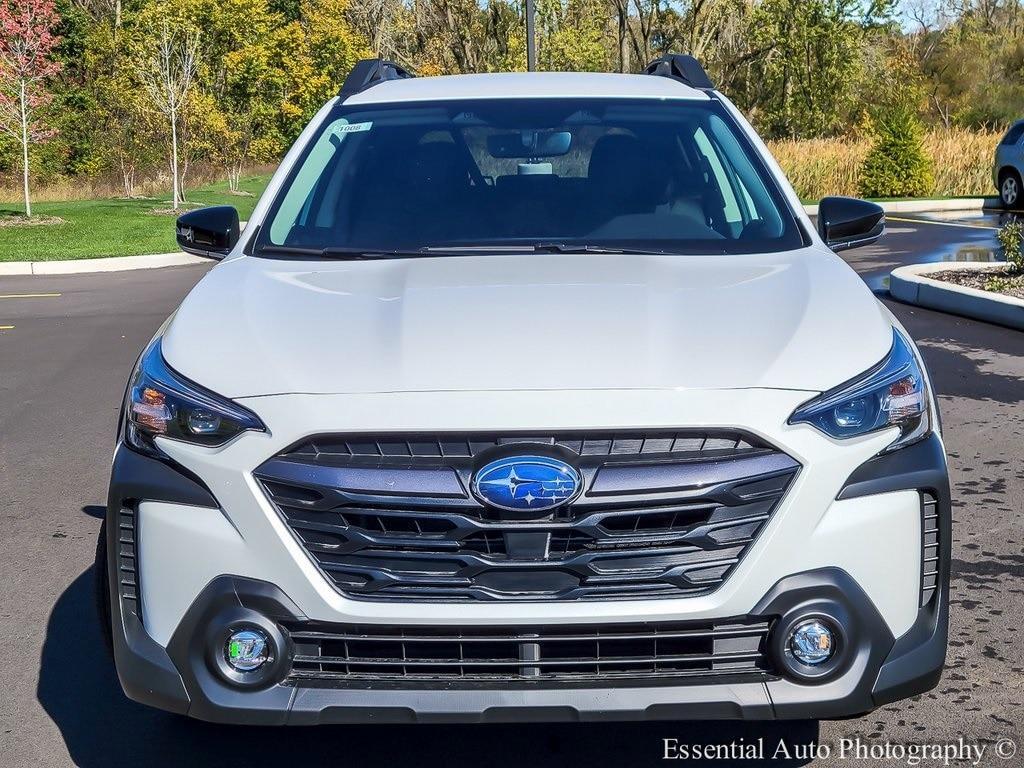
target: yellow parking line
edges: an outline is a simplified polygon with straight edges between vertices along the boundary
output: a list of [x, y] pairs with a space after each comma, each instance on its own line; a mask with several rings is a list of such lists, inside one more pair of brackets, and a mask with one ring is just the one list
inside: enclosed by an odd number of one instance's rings
[[0, 299], [29, 298], [37, 298], [60, 297], [62, 293], [26, 293], [24, 294], [0, 294]]
[[15, 326], [13, 325], [0, 325], [0, 330], [10, 330], [15, 328]]
[[924, 219], [908, 218], [886, 215], [886, 221], [896, 221], [917, 224], [926, 224], [955, 227], [981, 229], [999, 231], [1000, 227], [987, 225], [962, 223], [963, 222], [952, 222]]

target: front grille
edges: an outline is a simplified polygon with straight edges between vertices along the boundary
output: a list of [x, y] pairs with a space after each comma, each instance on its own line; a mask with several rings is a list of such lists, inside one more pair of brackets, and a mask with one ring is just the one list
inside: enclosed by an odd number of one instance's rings
[[940, 549], [939, 530], [938, 502], [935, 496], [929, 493], [921, 493], [922, 515], [922, 570], [921, 603], [922, 607], [930, 601], [937, 590], [939, 569], [939, 553]]
[[125, 610], [140, 616], [137, 571], [137, 538], [135, 509], [128, 507], [124, 507], [119, 511], [118, 522], [118, 551], [117, 555], [119, 590]]
[[399, 680], [405, 683], [438, 681], [446, 684], [520, 681], [524, 683], [652, 678], [701, 682], [724, 677], [764, 677], [772, 673], [765, 646], [770, 627], [768, 622], [733, 619], [703, 623], [461, 628], [437, 627], [378, 627], [299, 624], [287, 627], [295, 646], [290, 682], [296, 684]]
[[[264, 463], [255, 473], [291, 531], [328, 578], [347, 595], [369, 599], [468, 601], [480, 600], [595, 599], [673, 597], [706, 593], [723, 581], [774, 510], [799, 467], [791, 457], [746, 435], [724, 432], [654, 432], [637, 434], [465, 435], [314, 438]], [[570, 504], [523, 519], [482, 504], [468, 491], [474, 470], [499, 456], [532, 453], [555, 455], [578, 468], [585, 490]]]

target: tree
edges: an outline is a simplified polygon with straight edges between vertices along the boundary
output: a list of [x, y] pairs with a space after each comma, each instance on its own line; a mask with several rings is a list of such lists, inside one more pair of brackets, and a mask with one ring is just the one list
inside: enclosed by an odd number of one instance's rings
[[600, 71], [608, 68], [610, 63], [607, 49], [602, 43], [603, 27], [599, 9], [600, 0], [538, 0], [538, 11], [540, 38], [538, 46], [541, 69], [568, 71]]
[[273, 52], [265, 44], [251, 44], [224, 56], [226, 74], [224, 95], [220, 100], [225, 117], [226, 129], [226, 144], [223, 154], [227, 164], [230, 192], [238, 193], [241, 174], [245, 164], [256, 156], [261, 160], [268, 160], [279, 155], [283, 144], [274, 136], [279, 107], [280, 94], [283, 90], [283, 74], [275, 66]]
[[203, 135], [214, 143], [215, 150], [196, 159], [220, 161], [227, 167], [230, 192], [240, 193], [239, 182], [244, 167], [253, 160], [274, 161], [285, 148], [280, 133], [280, 107], [286, 88], [286, 76], [282, 58], [284, 16], [272, 11], [265, 0], [189, 0], [196, 25], [203, 30], [204, 40], [200, 69], [203, 85], [199, 99], [206, 101], [202, 109], [188, 109], [188, 126], [193, 136]]
[[199, 34], [197, 30], [173, 28], [166, 19], [159, 24], [155, 38], [136, 64], [136, 73], [153, 107], [168, 120], [171, 138], [171, 150], [170, 167], [172, 179], [172, 208], [177, 211], [182, 201], [179, 168], [179, 119], [193, 90], [196, 80], [199, 46]]
[[755, 62], [747, 81], [747, 92], [739, 102], [741, 108], [764, 112], [763, 127], [769, 135], [802, 138], [826, 135], [840, 131], [848, 120], [855, 101], [854, 86], [863, 48], [863, 29], [853, 15], [860, 6], [857, 0], [767, 0], [757, 6], [751, 22], [751, 35], [755, 41], [754, 48], [765, 50], [765, 55]]
[[375, 54], [388, 59], [401, 58], [403, 53], [402, 38], [414, 31], [404, 27], [403, 22], [408, 23], [408, 9], [403, 0], [360, 0], [360, 2], [349, 4], [347, 8], [347, 16], [356, 32], [364, 37], [369, 47]]
[[126, 76], [102, 79], [103, 100], [96, 112], [96, 117], [102, 120], [99, 135], [95, 141], [95, 150], [102, 159], [106, 168], [116, 171], [124, 198], [129, 199], [137, 197], [137, 186], [139, 175], [156, 166], [161, 160], [161, 146], [164, 136], [161, 117], [147, 105], [148, 97]]
[[357, 61], [372, 56], [365, 39], [352, 28], [348, 21], [348, 0], [301, 0], [301, 20], [286, 25], [277, 36], [277, 65], [282, 73], [283, 97], [279, 106], [285, 142], [290, 143], [306, 123], [327, 100], [336, 95], [345, 78]]
[[52, 95], [45, 88], [45, 80], [60, 71], [60, 64], [52, 58], [53, 50], [61, 39], [52, 32], [60, 21], [52, 0], [0, 0], [0, 127], [20, 141], [21, 151], [23, 189], [26, 217], [31, 217], [29, 147], [31, 143], [43, 141], [54, 134], [54, 130], [48, 127], [42, 113], [43, 108], [51, 101]]
[[865, 159], [861, 171], [861, 194], [870, 197], [918, 197], [930, 194], [934, 186], [933, 164], [924, 149], [922, 141], [923, 130], [916, 112], [908, 103], [896, 103], [880, 109], [874, 117], [873, 131], [875, 135], [873, 145]]
[[75, 4], [97, 25], [109, 25], [112, 30], [116, 31], [121, 27], [123, 16], [122, 0], [75, 0]]

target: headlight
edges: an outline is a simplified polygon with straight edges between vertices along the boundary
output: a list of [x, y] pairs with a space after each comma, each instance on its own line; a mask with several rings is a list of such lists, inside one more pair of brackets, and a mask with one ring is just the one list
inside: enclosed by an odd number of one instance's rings
[[132, 447], [147, 453], [158, 452], [153, 439], [159, 436], [207, 446], [219, 446], [246, 430], [264, 431], [265, 427], [255, 414], [243, 407], [187, 380], [169, 368], [163, 358], [160, 339], [156, 338], [144, 352], [134, 373], [126, 395], [124, 422], [124, 439]]
[[843, 439], [897, 426], [901, 429], [900, 436], [885, 450], [889, 451], [908, 445], [928, 435], [930, 431], [928, 395], [925, 378], [909, 341], [894, 328], [892, 349], [882, 362], [858, 378], [827, 392], [804, 404], [796, 410], [789, 420], [790, 424], [805, 423], [810, 424], [831, 437]]

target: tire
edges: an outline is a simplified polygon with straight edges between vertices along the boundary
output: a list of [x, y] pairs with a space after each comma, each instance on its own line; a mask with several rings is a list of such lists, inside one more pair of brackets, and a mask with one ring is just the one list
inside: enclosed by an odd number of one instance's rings
[[97, 614], [104, 645], [111, 659], [113, 658], [112, 617], [110, 599], [110, 591], [108, 581], [106, 519], [101, 525], [97, 542], [93, 572]]
[[1018, 172], [1012, 169], [1005, 169], [1000, 173], [999, 180], [999, 189], [1000, 199], [1004, 208], [1011, 210], [1020, 208], [1024, 202], [1024, 186], [1022, 186], [1021, 176]]

